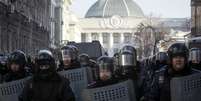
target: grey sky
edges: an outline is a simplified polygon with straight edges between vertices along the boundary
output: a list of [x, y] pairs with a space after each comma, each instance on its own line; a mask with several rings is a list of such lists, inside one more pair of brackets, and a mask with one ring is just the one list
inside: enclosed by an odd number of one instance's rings
[[[190, 6], [190, 0], [134, 0], [142, 9], [145, 14], [146, 15], [150, 15], [151, 13], [155, 16], [157, 16], [167, 18], [175, 18], [186, 17], [190, 17], [191, 13]], [[98, 0], [72, 0], [73, 2], [72, 6], [71, 7], [72, 12], [74, 12], [77, 16], [82, 17], [84, 17], [85, 14], [92, 4], [93, 4]]]

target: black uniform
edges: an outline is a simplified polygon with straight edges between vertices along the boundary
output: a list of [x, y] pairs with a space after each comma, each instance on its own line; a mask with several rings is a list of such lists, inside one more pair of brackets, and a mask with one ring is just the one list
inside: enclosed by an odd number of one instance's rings
[[44, 79], [40, 79], [36, 77], [34, 77], [28, 81], [22, 93], [19, 98], [19, 101], [75, 101], [74, 95], [69, 85], [71, 83], [66, 79], [57, 74], [54, 74], [52, 77], [45, 80]]
[[[150, 93], [146, 100], [147, 101], [171, 101], [170, 84], [170, 82], [172, 78], [176, 77], [180, 77], [190, 75], [195, 72], [195, 71], [188, 69], [178, 72], [173, 71], [173, 70], [169, 68], [171, 67], [166, 67], [168, 68], [163, 68], [155, 72], [157, 73], [154, 75], [154, 79], [152, 83], [149, 85], [153, 85], [151, 87]], [[187, 68], [186, 66], [185, 68]]]
[[28, 76], [29, 76], [31, 75], [24, 70], [22, 70], [18, 72], [14, 72], [10, 71], [5, 75], [3, 77], [3, 82], [9, 82], [17, 80], [22, 79]]
[[22, 93], [19, 97], [19, 101], [75, 101], [75, 98], [73, 93], [69, 85], [70, 84], [68, 80], [65, 78], [61, 76], [56, 72], [56, 67], [55, 69], [56, 64], [51, 52], [47, 50], [41, 50], [38, 56], [39, 56], [36, 60], [37, 68], [36, 72], [33, 77], [27, 82], [25, 88], [24, 88]]
[[[188, 51], [187, 47], [183, 44], [181, 43], [174, 43], [168, 50], [168, 55], [170, 58], [170, 64], [168, 64], [167, 68], [163, 68], [155, 72], [154, 78], [152, 83], [150, 83], [151, 87], [151, 89], [148, 95], [146, 96], [145, 97], [145, 101], [171, 101], [170, 84], [171, 79], [175, 77], [180, 77], [189, 75], [193, 73], [193, 72], [187, 62], [188, 56]], [[186, 58], [185, 59], [185, 66], [180, 70], [176, 70], [172, 67], [172, 63], [171, 63], [173, 58], [178, 56]]]

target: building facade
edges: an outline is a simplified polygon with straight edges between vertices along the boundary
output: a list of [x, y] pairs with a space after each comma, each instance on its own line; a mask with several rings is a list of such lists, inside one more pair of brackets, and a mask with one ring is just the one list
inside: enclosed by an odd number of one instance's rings
[[79, 23], [81, 30], [81, 42], [90, 42], [94, 40], [99, 40], [102, 45], [111, 57], [114, 53], [115, 53], [119, 51], [119, 49], [123, 47], [125, 45], [131, 45], [138, 49], [139, 49], [141, 44], [142, 39], [135, 34], [137, 32], [137, 28], [140, 23], [144, 23], [147, 20], [143, 12], [139, 6], [132, 0], [99, 0], [94, 4], [92, 5], [86, 14], [85, 17], [80, 19]]
[[51, 33], [50, 36], [50, 46], [51, 48], [55, 48], [59, 46], [62, 39], [62, 34], [63, 26], [62, 28], [63, 22], [63, 12], [62, 14], [63, 10], [63, 6], [64, 0], [51, 0], [50, 11], [50, 30], [51, 28], [50, 33]]
[[190, 28], [190, 20], [185, 18], [165, 18], [151, 17], [145, 16], [143, 12], [139, 6], [132, 0], [97, 0], [89, 9], [86, 14], [84, 18], [79, 18], [77, 21], [76, 16], [69, 16], [71, 20], [68, 27], [69, 29], [67, 34], [64, 34], [65, 40], [73, 41], [78, 42], [91, 42], [95, 40], [99, 41], [103, 47], [108, 53], [111, 57], [115, 53], [119, 51], [124, 45], [130, 45], [134, 46], [137, 50], [139, 57], [140, 58], [147, 57], [156, 53], [160, 49], [156, 49], [158, 42], [163, 39], [165, 34], [170, 34], [172, 29], [173, 30], [185, 32], [189, 32]]
[[199, 48], [201, 49], [201, 0], [191, 0], [191, 33], [185, 36], [187, 37], [186, 42], [189, 48], [189, 49], [194, 47]]
[[192, 20], [191, 29], [191, 37], [196, 37], [201, 36], [201, 0], [191, 0], [191, 16]]
[[49, 18], [50, 12], [49, 8], [50, 2], [50, 0], [1, 0], [0, 3], [0, 52], [3, 52], [8, 53], [18, 49], [30, 54], [35, 54], [39, 49], [43, 48], [47, 48], [49, 47], [50, 39], [49, 41], [50, 35], [49, 33], [50, 29], [49, 24], [50, 16]]

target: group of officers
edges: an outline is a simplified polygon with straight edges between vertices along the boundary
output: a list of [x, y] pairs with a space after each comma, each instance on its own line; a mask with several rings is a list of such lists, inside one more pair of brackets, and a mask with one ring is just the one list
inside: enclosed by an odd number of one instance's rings
[[60, 53], [60, 58], [58, 64], [50, 50], [40, 50], [37, 55], [34, 59], [28, 58], [25, 53], [19, 50], [13, 52], [8, 55], [0, 55], [0, 83], [5, 83], [13, 81], [22, 79], [26, 77], [31, 76], [31, 78], [27, 81], [23, 90], [19, 97], [19, 101], [76, 101], [73, 91], [69, 85], [70, 83], [68, 79], [63, 77], [57, 73], [60, 71], [66, 71], [80, 68], [84, 68], [89, 67], [92, 71], [93, 81], [89, 83], [87, 89], [91, 89], [110, 85], [125, 81], [129, 79], [133, 81], [136, 97], [137, 101], [171, 101], [170, 86], [170, 82], [172, 78], [176, 77], [180, 77], [190, 75], [194, 73], [199, 73], [201, 69], [201, 51], [197, 48], [188, 49], [184, 43], [175, 43], [169, 47], [167, 52], [160, 52], [155, 55], [140, 61], [137, 60], [137, 53], [135, 48], [129, 45], [125, 46], [117, 53], [115, 53], [113, 57], [105, 56], [99, 57], [96, 61], [91, 59], [87, 54], [79, 54], [78, 48], [72, 45], [67, 45], [61, 48]]

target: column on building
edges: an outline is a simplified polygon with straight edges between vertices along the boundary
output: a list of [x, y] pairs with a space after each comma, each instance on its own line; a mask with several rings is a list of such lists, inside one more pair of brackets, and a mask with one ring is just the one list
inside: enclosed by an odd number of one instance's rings
[[85, 33], [87, 34], [87, 40], [85, 41], [90, 42], [92, 41], [92, 36], [91, 35], [93, 34], [89, 33]]
[[114, 53], [118, 52], [121, 47], [121, 33], [117, 32], [113, 33], [113, 53]]
[[103, 40], [102, 33], [98, 33], [99, 38], [99, 42], [100, 42], [102, 46], [103, 44]]
[[110, 42], [110, 34], [106, 32], [103, 32], [102, 35], [102, 45], [109, 54]]
[[124, 42], [124, 33], [120, 33], [120, 43], [123, 44]]
[[113, 41], [113, 33], [111, 33], [113, 32], [109, 33], [109, 54], [110, 56], [113, 55], [113, 44], [114, 46]]

